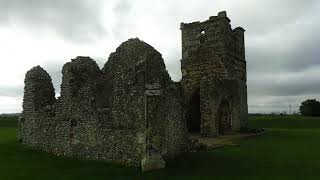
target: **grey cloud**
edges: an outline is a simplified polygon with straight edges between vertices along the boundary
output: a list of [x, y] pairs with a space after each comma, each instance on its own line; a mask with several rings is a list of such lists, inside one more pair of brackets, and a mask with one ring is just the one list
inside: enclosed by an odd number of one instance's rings
[[[294, 96], [301, 95], [316, 94], [320, 94], [320, 77], [315, 74], [314, 71], [311, 72], [307, 70], [302, 73], [306, 75], [297, 76], [287, 75], [283, 76], [287, 78], [280, 79], [280, 77], [284, 75], [275, 74], [270, 73], [268, 77], [259, 76], [259, 74], [253, 78], [249, 78], [248, 85], [248, 89], [249, 95], [258, 96], [258, 95], [281, 96]], [[320, 73], [320, 66], [319, 68], [318, 67]]]
[[227, 6], [231, 16], [233, 22], [241, 26], [245, 27], [245, 29], [253, 35], [260, 36], [273, 30], [295, 22], [298, 19], [307, 19], [309, 15], [313, 13], [318, 11], [319, 3], [317, 0], [309, 0], [305, 1], [295, 0], [265, 0], [258, 3], [254, 0], [250, 0], [246, 1], [233, 2], [238, 6]]
[[[253, 101], [249, 101], [249, 108], [253, 111], [263, 109], [267, 111], [272, 111], [277, 108], [282, 109], [287, 108], [287, 102], [295, 103], [299, 97], [312, 94], [317, 96], [318, 92], [320, 79], [311, 75], [298, 77], [293, 75], [289, 80], [277, 81], [284, 72], [290, 75], [300, 72], [308, 74], [310, 68], [319, 65], [320, 52], [317, 47], [319, 47], [320, 38], [319, 34], [320, 26], [316, 19], [319, 4], [316, 0], [304, 1], [296, 1], [288, 0], [280, 1], [274, 0], [268, 1], [240, 1], [232, 1], [223, 10], [227, 10], [233, 27], [240, 26], [244, 27], [246, 30], [248, 77], [248, 91], [249, 99], [261, 99], [266, 102], [262, 106]], [[204, 0], [199, 2], [200, 5], [196, 7], [186, 5], [182, 8], [176, 8], [179, 3], [174, 4], [174, 7], [169, 7], [161, 12], [155, 8], [157, 7], [147, 2], [143, 4], [145, 9], [154, 9], [156, 15], [150, 14], [146, 14], [153, 17], [154, 21], [159, 22], [159, 27], [151, 28], [145, 25], [146, 30], [160, 30], [166, 38], [174, 35], [166, 33], [171, 32], [178, 31], [178, 23], [181, 21], [190, 22], [194, 20], [204, 20], [210, 15], [216, 15], [209, 5], [213, 2]], [[116, 34], [124, 35], [128, 34], [138, 25], [142, 25], [137, 18], [135, 22], [130, 22], [130, 15], [135, 14], [136, 8], [133, 1], [119, 1], [118, 5], [114, 9], [118, 23], [115, 28]], [[165, 59], [168, 70], [173, 80], [179, 80], [181, 76], [180, 67], [180, 51], [177, 49], [168, 53]], [[268, 96], [281, 99], [281, 103], [276, 100], [268, 102], [262, 96]], [[222, 1], [215, 1], [216, 7], [222, 7]], [[263, 78], [264, 74], [273, 75], [272, 78]], [[308, 20], [312, 24], [305, 24]], [[258, 81], [250, 77], [256, 77]], [[257, 43], [258, 39], [262, 42]]]
[[[44, 62], [43, 68], [48, 72], [51, 77], [53, 85], [55, 90], [55, 95], [60, 94], [60, 86], [62, 82], [62, 68], [64, 64], [59, 61], [57, 62], [53, 61], [49, 61], [45, 63]], [[66, 62], [68, 61], [70, 60], [66, 60]]]
[[1, 86], [0, 89], [0, 96], [9, 97], [22, 97], [23, 95], [23, 86], [21, 85], [17, 86]]
[[[245, 28], [246, 50], [247, 60], [249, 112], [266, 112], [287, 110], [289, 104], [296, 105], [305, 98], [320, 97], [320, 79], [316, 71], [320, 72], [320, 42], [320, 24], [318, 20], [320, 6], [320, 2], [315, 0], [302, 1], [298, 0], [271, 0], [257, 1], [253, 0], [241, 1], [237, 0], [223, 1], [219, 0], [214, 3], [210, 0], [185, 1], [181, 0], [164, 2], [157, 2], [130, 0], [118, 0], [113, 4], [106, 4], [111, 6], [114, 20], [110, 28], [115, 43], [130, 37], [140, 36], [152, 34], [154, 38], [144, 39], [162, 53], [168, 70], [173, 80], [177, 81], [181, 78], [180, 66], [181, 52], [179, 38], [179, 22], [202, 21], [222, 10], [227, 11], [233, 27], [240, 26]], [[83, 0], [55, 0], [28, 0], [0, 0], [0, 25], [23, 25], [30, 28], [32, 32], [38, 32], [44, 30], [54, 31], [65, 38], [72, 40], [82, 41], [93, 40], [106, 34], [101, 18], [102, 3]], [[59, 93], [62, 76], [61, 71], [63, 63], [51, 61], [42, 65], [51, 76], [57, 93]], [[23, 87], [1, 87], [0, 95], [16, 96], [20, 93], [18, 89]], [[108, 53], [105, 57], [93, 57], [101, 68], [107, 60]]]
[[[248, 45], [246, 49], [247, 55], [248, 67], [249, 75], [252, 73], [277, 72], [299, 72], [314, 66], [320, 65], [319, 56], [320, 58], [320, 52], [318, 47], [320, 46], [320, 37], [319, 33], [320, 27], [320, 23], [317, 22], [312, 24], [293, 24], [288, 28], [275, 32], [275, 37], [265, 37], [260, 43], [252, 45]], [[251, 39], [250, 43], [255, 43]]]
[[291, 52], [287, 52], [287, 57], [288, 61], [285, 62], [284, 67], [286, 67], [295, 71], [299, 71], [302, 69], [304, 69], [320, 65], [319, 56], [320, 58], [320, 53], [319, 49], [320, 45], [320, 37], [319, 33], [318, 33], [320, 29], [320, 24], [319, 22], [319, 26], [312, 31], [312, 32], [307, 31], [303, 32], [307, 34], [306, 35], [305, 38], [301, 39], [299, 42], [299, 46], [297, 46], [291, 49]]
[[[60, 94], [61, 89], [60, 88], [62, 81], [62, 68], [64, 64], [71, 61], [71, 59], [65, 59], [65, 61], [64, 62], [58, 61], [48, 61], [44, 63], [43, 64], [43, 68], [48, 72], [51, 77], [53, 85], [55, 89], [55, 93], [56, 95]], [[102, 68], [106, 61], [105, 58], [101, 57], [90, 57], [96, 61], [100, 68]]]
[[107, 57], [108, 58], [106, 53], [106, 57], [92, 56], [91, 58], [95, 60], [98, 65], [101, 70], [107, 61]]
[[33, 32], [51, 31], [61, 36], [65, 39], [79, 42], [84, 41], [96, 40], [99, 37], [105, 35], [105, 31], [101, 17], [102, 9], [102, 1], [98, 0], [93, 2], [88, 0], [27, 0], [0, 0], [0, 24], [7, 26], [8, 25], [22, 26], [22, 28], [29, 28]]
[[[43, 63], [41, 66], [48, 72], [52, 79], [52, 83], [53, 83], [55, 89], [55, 93], [58, 94], [60, 93], [60, 87], [62, 80], [62, 69], [63, 63], [59, 62], [51, 61], [50, 61]], [[24, 84], [19, 84], [21, 85], [11, 86], [10, 85], [6, 86], [2, 85], [0, 88], [0, 98], [1, 96], [6, 97], [23, 97], [24, 89]], [[26, 72], [22, 73], [24, 74], [21, 73], [21, 79], [25, 79], [24, 78]]]
[[132, 8], [132, 2], [129, 0], [119, 0], [114, 7], [113, 10], [114, 11], [116, 15], [120, 16], [128, 13]]
[[182, 75], [181, 72], [181, 65], [180, 60], [181, 58], [179, 54], [175, 51], [171, 51], [168, 55], [167, 59], [164, 58], [164, 59], [166, 66], [167, 69], [173, 81], [178, 81], [180, 80]]
[[261, 95], [257, 96], [255, 95], [251, 95], [248, 100], [249, 100], [249, 112], [254, 113], [264, 113], [277, 112], [281, 112], [286, 111], [288, 114], [291, 106], [292, 113], [293, 111], [297, 112], [302, 101], [307, 100], [305, 99], [315, 98], [319, 97], [319, 94], [311, 94], [309, 95], [285, 96], [267, 96]]
[[120, 38], [129, 34], [132, 29], [128, 29], [130, 28], [134, 28], [134, 26], [132, 26], [132, 22], [130, 22], [130, 16], [129, 16], [132, 11], [133, 5], [131, 1], [129, 0], [118, 0], [114, 6], [112, 10], [115, 17], [115, 21], [116, 21], [111, 31], [113, 36], [120, 37]]
[[21, 113], [22, 109], [19, 103], [19, 106], [18, 103], [10, 106], [1, 106], [0, 109], [0, 113]]

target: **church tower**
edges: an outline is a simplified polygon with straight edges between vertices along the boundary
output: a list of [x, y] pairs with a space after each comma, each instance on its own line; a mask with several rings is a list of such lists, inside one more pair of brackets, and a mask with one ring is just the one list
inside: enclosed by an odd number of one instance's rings
[[[244, 29], [240, 27], [233, 29], [231, 28], [230, 21], [225, 11], [218, 12], [218, 16], [212, 16], [207, 20], [203, 22], [181, 23], [182, 41], [182, 57], [181, 64], [182, 78], [181, 83], [185, 100], [185, 105], [187, 108], [186, 118], [187, 122], [187, 126], [190, 132], [199, 132], [203, 135], [216, 135], [220, 133], [224, 134], [224, 128], [227, 131], [237, 130], [246, 125], [247, 111], [246, 69], [244, 38]], [[213, 97], [214, 92], [218, 93], [218, 97]], [[222, 92], [215, 92], [220, 89]], [[224, 109], [219, 110], [223, 105]]]

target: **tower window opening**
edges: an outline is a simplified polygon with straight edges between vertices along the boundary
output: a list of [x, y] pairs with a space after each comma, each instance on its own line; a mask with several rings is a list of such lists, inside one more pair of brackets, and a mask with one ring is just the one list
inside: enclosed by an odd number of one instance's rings
[[205, 43], [206, 39], [206, 34], [204, 30], [201, 30], [199, 39], [201, 44]]

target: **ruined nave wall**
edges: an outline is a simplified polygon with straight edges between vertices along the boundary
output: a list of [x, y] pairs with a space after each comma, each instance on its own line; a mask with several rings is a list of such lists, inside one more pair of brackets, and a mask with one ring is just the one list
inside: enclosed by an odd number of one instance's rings
[[54, 154], [74, 157], [114, 161], [135, 166], [141, 166], [141, 159], [153, 153], [159, 154], [165, 158], [173, 157], [183, 151], [186, 145], [185, 122], [183, 118], [179, 84], [172, 82], [167, 72], [161, 55], [154, 48], [138, 39], [130, 39], [119, 46], [116, 51], [110, 55], [109, 59], [101, 71], [95, 61], [88, 57], [78, 57], [65, 64], [62, 71], [63, 77], [61, 88], [61, 96], [56, 99], [51, 79], [48, 73], [40, 67], [33, 68], [26, 75], [23, 114], [20, 124], [20, 138], [23, 143]]

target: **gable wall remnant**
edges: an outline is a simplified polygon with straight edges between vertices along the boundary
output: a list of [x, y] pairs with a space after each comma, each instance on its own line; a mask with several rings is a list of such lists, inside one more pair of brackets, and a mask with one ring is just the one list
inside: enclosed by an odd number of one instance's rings
[[88, 57], [78, 57], [65, 64], [62, 70], [63, 78], [61, 86], [61, 95], [56, 101], [50, 76], [40, 67], [33, 68], [26, 76], [25, 95], [23, 121], [19, 123], [21, 127], [20, 134], [22, 142], [36, 148], [59, 155], [95, 159], [109, 160], [135, 166], [141, 166], [141, 159], [146, 158], [152, 159], [154, 154], [167, 158], [171, 158], [183, 151], [183, 147], [186, 143], [184, 121], [181, 115], [180, 91], [179, 84], [172, 82], [164, 64], [161, 54], [148, 44], [137, 39], [130, 39], [119, 46], [115, 52], [111, 54], [108, 61], [101, 71], [95, 61]]

